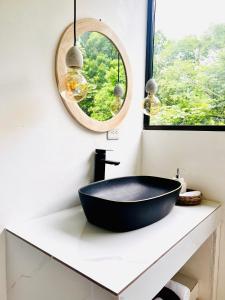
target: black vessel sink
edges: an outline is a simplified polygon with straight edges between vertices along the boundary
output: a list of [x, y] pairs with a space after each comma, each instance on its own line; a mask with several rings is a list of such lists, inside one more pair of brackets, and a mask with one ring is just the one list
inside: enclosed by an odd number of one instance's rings
[[128, 231], [144, 227], [153, 223], [165, 217], [171, 210], [175, 204], [181, 188], [181, 184], [177, 181], [158, 177], [146, 176], [133, 176], [129, 177], [124, 177], [100, 181], [88, 185], [81, 188], [79, 191], [80, 200], [86, 216], [89, 222], [101, 227], [118, 232]]

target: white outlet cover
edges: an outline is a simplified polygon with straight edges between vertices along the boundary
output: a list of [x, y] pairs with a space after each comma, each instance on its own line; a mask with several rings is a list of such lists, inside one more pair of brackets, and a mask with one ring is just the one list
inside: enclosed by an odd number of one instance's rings
[[107, 132], [107, 140], [119, 140], [119, 129], [117, 128], [115, 128]]

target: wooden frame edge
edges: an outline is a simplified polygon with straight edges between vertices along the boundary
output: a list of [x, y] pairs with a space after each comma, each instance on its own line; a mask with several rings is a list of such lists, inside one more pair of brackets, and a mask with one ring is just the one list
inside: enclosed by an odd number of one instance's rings
[[100, 20], [89, 18], [77, 20], [77, 34], [78, 36], [85, 32], [90, 31], [95, 31], [100, 33], [104, 35], [111, 40], [116, 47], [119, 51], [124, 64], [126, 70], [127, 84], [127, 93], [122, 107], [118, 114], [109, 120], [105, 121], [99, 121], [92, 119], [84, 113], [80, 107], [73, 101], [69, 101], [63, 98], [60, 91], [62, 88], [62, 79], [66, 72], [65, 56], [68, 50], [72, 45], [73, 35], [73, 24], [71, 24], [65, 29], [60, 38], [57, 48], [55, 60], [55, 73], [57, 85], [59, 92], [61, 98], [66, 108], [72, 117], [82, 125], [90, 130], [97, 132], [106, 132], [118, 126], [122, 121], [125, 117], [128, 111], [131, 102], [132, 92], [132, 75], [131, 68], [128, 56], [123, 44], [111, 28]]

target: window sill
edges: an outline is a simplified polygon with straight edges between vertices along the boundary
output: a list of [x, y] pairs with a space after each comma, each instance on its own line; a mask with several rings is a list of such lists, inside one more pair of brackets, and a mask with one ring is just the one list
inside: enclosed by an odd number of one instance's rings
[[202, 126], [202, 125], [191, 126], [189, 125], [148, 125], [144, 124], [144, 130], [173, 130], [182, 131], [180, 130], [187, 131], [225, 131], [225, 126], [223, 125], [219, 126], [207, 125]]

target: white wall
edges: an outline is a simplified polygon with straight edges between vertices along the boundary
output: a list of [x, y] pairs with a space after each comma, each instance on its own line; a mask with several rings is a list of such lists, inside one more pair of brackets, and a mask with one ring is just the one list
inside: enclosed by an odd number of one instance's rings
[[[207, 199], [215, 200], [225, 202], [225, 132], [206, 132], [184, 131], [144, 131], [143, 136], [143, 149], [142, 168], [144, 174], [166, 177], [172, 178], [176, 173], [176, 168], [179, 167], [182, 175], [185, 179], [189, 187], [196, 189], [201, 190]], [[224, 252], [225, 246], [225, 229], [223, 224], [221, 235], [219, 267], [218, 292], [217, 297], [218, 300], [225, 299], [225, 291], [224, 287], [225, 277], [225, 256]]]
[[[64, 1], [46, 0], [39, 1], [21, 0], [0, 0], [0, 63], [1, 67], [0, 78], [0, 203], [0, 233], [7, 223], [21, 221], [72, 206], [78, 202], [77, 195], [77, 188], [91, 181], [93, 170], [92, 154], [95, 148], [100, 147], [114, 149], [113, 158], [122, 162], [118, 167], [107, 166], [107, 177], [129, 175], [139, 172], [138, 161], [142, 124], [140, 100], [143, 96], [144, 76], [146, 12], [146, 0], [77, 0], [78, 18], [89, 17], [100, 18], [112, 28], [123, 42], [129, 56], [133, 74], [134, 85], [132, 99], [132, 104], [127, 117], [120, 127], [120, 141], [106, 141], [105, 134], [94, 133], [83, 128], [69, 116], [61, 101], [56, 88], [54, 72], [54, 59], [57, 43], [62, 32], [73, 19], [73, 0]], [[0, 264], [1, 276], [4, 277], [4, 251], [0, 249]], [[0, 285], [0, 300], [4, 299], [3, 292], [4, 288]], [[2, 286], [5, 280], [0, 280]]]

